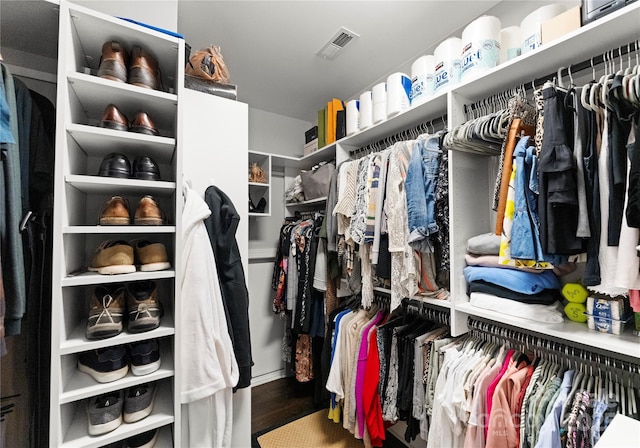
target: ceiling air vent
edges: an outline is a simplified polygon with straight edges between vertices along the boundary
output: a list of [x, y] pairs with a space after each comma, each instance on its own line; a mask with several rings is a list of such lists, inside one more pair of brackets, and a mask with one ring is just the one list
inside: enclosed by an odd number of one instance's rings
[[359, 38], [359, 35], [343, 27], [341, 27], [339, 31], [315, 54], [329, 60], [335, 59], [341, 50], [350, 42], [355, 38]]

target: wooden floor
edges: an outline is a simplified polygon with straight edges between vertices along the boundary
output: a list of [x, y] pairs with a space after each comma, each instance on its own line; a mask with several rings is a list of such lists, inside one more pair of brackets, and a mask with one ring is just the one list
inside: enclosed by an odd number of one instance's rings
[[291, 377], [280, 379], [261, 385], [252, 388], [251, 395], [252, 408], [251, 431], [255, 433], [280, 424], [304, 413], [318, 408], [314, 404], [314, 383], [300, 383]]

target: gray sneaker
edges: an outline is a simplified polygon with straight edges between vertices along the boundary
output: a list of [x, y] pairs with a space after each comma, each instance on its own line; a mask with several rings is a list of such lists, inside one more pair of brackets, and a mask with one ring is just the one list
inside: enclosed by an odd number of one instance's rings
[[145, 383], [147, 384], [137, 385], [126, 390], [124, 401], [124, 421], [127, 423], [132, 423], [143, 419], [151, 414], [157, 388], [156, 383]]
[[122, 391], [116, 391], [97, 396], [90, 399], [87, 403], [88, 425], [88, 430], [89, 434], [94, 436], [104, 434], [114, 430], [120, 426], [122, 422], [123, 396]]

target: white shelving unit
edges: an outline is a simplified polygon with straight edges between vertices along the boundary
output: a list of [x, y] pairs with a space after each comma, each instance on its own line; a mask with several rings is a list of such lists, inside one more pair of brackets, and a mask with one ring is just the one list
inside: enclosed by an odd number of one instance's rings
[[271, 188], [272, 170], [272, 159], [271, 154], [253, 151], [249, 151], [249, 165], [256, 163], [264, 172], [265, 177], [267, 181], [265, 183], [257, 182], [248, 182], [249, 190], [249, 201], [256, 207], [262, 198], [264, 198], [266, 202], [266, 206], [263, 212], [253, 211], [249, 210], [249, 216], [257, 217], [266, 216], [271, 216], [272, 202]]
[[[464, 106], [490, 96], [521, 85], [529, 86], [533, 80], [556, 72], [558, 68], [578, 63], [640, 38], [640, 3], [636, 2], [549, 43], [435, 95], [427, 102], [322, 148], [304, 157], [271, 156], [274, 166], [283, 166], [287, 183], [302, 169], [307, 169], [321, 161], [334, 160], [337, 164], [349, 158], [349, 152], [421, 123], [432, 121], [436, 124], [446, 114], [448, 130], [465, 122]], [[452, 150], [449, 157], [450, 239], [451, 265], [451, 301], [420, 298], [423, 302], [435, 307], [450, 309], [452, 335], [457, 336], [468, 331], [467, 318], [471, 316], [502, 323], [535, 334], [584, 346], [594, 350], [611, 352], [640, 362], [640, 339], [628, 331], [621, 335], [602, 334], [588, 329], [586, 325], [569, 322], [553, 325], [541, 324], [474, 307], [469, 303], [463, 273], [466, 244], [470, 237], [491, 231], [496, 215], [491, 210], [491, 202], [498, 158]], [[288, 212], [294, 210], [293, 204], [284, 204]], [[388, 290], [377, 290], [384, 293]]]
[[[180, 155], [178, 147], [178, 92], [183, 78], [184, 40], [72, 4], [62, 0], [60, 10], [54, 221], [53, 290], [51, 349], [50, 445], [58, 447], [99, 447], [160, 427], [158, 446], [173, 446], [180, 433], [180, 409], [175, 379], [177, 354], [175, 350], [177, 294], [175, 269], [108, 276], [82, 271], [82, 266], [87, 266], [96, 247], [104, 240], [115, 239], [133, 240], [139, 238], [162, 242], [167, 249], [173, 267], [176, 263], [178, 218], [181, 205], [176, 187], [181, 181], [181, 174], [177, 168]], [[164, 311], [159, 328], [145, 333], [130, 333], [126, 330], [110, 339], [89, 340], [85, 337], [89, 301], [96, 285], [139, 281], [154, 279]], [[77, 369], [77, 358], [82, 352], [158, 338], [161, 350], [161, 366], [157, 371], [145, 376], [134, 376], [130, 373], [122, 379], [108, 383], [99, 383]], [[98, 395], [157, 380], [158, 389], [152, 414], [135, 424], [123, 424], [114, 431], [98, 436], [89, 436], [86, 408], [87, 400]], [[153, 90], [97, 77], [102, 45], [109, 40], [116, 40], [129, 49], [138, 44], [157, 58], [162, 75], [162, 90]], [[153, 195], [168, 219], [164, 226], [97, 226], [101, 205], [115, 194], [128, 199], [132, 214], [141, 196]], [[111, 152], [122, 152], [132, 162], [138, 156], [150, 156], [158, 163], [162, 181], [152, 181], [97, 176], [102, 159]], [[99, 124], [106, 106], [112, 103], [131, 120], [138, 111], [146, 111], [161, 135], [155, 136], [101, 128]]]

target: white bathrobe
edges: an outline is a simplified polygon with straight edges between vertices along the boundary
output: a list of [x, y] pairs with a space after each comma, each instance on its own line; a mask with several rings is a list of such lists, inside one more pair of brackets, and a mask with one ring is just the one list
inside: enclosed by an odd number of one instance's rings
[[186, 196], [182, 217], [182, 275], [180, 300], [176, 305], [181, 311], [180, 328], [181, 335], [180, 358], [180, 381], [181, 403], [189, 405], [183, 408], [183, 416], [189, 423], [183, 426], [183, 446], [227, 447], [231, 445], [232, 403], [232, 388], [238, 383], [239, 371], [228, 330], [213, 252], [204, 222], [211, 212], [202, 198], [186, 184], [183, 190]]

